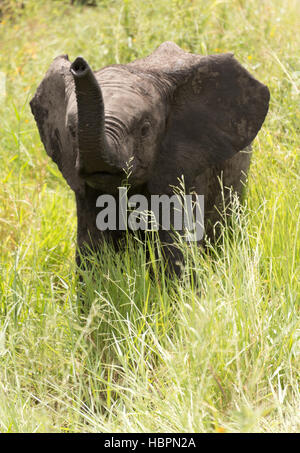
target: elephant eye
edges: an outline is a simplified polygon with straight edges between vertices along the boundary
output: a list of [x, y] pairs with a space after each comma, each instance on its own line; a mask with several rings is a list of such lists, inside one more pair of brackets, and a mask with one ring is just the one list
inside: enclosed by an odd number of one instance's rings
[[147, 136], [150, 131], [150, 124], [149, 122], [145, 122], [142, 127], [141, 130], [141, 135], [143, 138]]

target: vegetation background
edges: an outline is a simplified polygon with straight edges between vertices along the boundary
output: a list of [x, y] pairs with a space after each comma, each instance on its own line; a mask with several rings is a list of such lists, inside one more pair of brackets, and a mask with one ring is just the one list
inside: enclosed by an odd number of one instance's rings
[[[0, 432], [11, 432], [296, 432], [300, 430], [300, 398], [299, 379], [300, 345], [299, 265], [299, 97], [299, 2], [295, 0], [148, 0], [95, 0], [88, 6], [79, 1], [2, 0], [0, 30], [0, 130]], [[80, 311], [74, 260], [76, 237], [76, 215], [73, 195], [58, 170], [45, 153], [29, 107], [29, 101], [54, 57], [67, 52], [71, 60], [82, 54], [94, 69], [113, 63], [124, 63], [149, 54], [166, 39], [173, 41], [186, 50], [204, 55], [232, 51], [240, 62], [269, 87], [271, 94], [269, 115], [255, 142], [245, 207], [234, 215], [233, 236], [224, 231], [218, 249], [212, 247], [206, 256], [181, 244], [188, 261], [182, 280], [167, 280], [159, 261], [153, 263], [156, 267], [155, 278], [150, 278], [143, 245], [131, 239], [124, 254], [116, 255], [107, 246], [94, 264], [99, 270], [97, 282], [84, 274], [85, 312]]]

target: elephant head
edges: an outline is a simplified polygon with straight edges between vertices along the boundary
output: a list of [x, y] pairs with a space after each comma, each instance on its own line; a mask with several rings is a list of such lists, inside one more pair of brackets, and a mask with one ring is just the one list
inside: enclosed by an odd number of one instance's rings
[[179, 177], [184, 176], [186, 185], [191, 187], [197, 177], [213, 166], [218, 166], [232, 158], [251, 143], [261, 127], [267, 113], [269, 101], [269, 91], [267, 87], [255, 79], [230, 53], [208, 56], [203, 56], [187, 53], [173, 43], [165, 42], [146, 58], [124, 65], [112, 65], [95, 72], [81, 56], [71, 63], [66, 55], [57, 57], [51, 65], [30, 104], [46, 151], [56, 163], [70, 186], [80, 198], [92, 191], [96, 194], [103, 193], [114, 194], [128, 172], [131, 187], [137, 191], [144, 189], [151, 194], [163, 194], [171, 192]]
[[66, 56], [59, 56], [53, 62], [30, 104], [47, 152], [57, 164], [70, 186], [75, 190], [82, 186], [84, 182], [93, 187], [109, 192], [124, 179], [124, 170], [129, 166], [133, 185], [148, 183], [150, 188], [165, 191], [164, 186], [176, 182], [176, 177], [182, 175], [191, 180], [208, 166], [224, 161], [251, 143], [260, 129], [268, 110], [269, 92], [265, 86], [253, 78], [229, 53], [205, 57], [184, 52], [174, 43], [163, 43], [150, 57], [125, 65], [112, 65], [94, 73], [84, 59], [79, 57], [71, 64]]

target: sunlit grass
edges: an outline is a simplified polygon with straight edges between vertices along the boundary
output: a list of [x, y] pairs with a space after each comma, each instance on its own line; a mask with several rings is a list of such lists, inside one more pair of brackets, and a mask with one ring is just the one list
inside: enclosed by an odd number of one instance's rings
[[[298, 35], [299, 13], [296, 1], [196, 1], [168, 0], [147, 2], [121, 1], [99, 1], [97, 7], [70, 6], [69, 1], [26, 1], [25, 8], [8, 8], [0, 22], [0, 70], [6, 76], [6, 97], [0, 95], [0, 323], [0, 432], [69, 431], [177, 432], [300, 431], [299, 361], [299, 116], [299, 42]], [[111, 63], [123, 63], [148, 54], [162, 42], [170, 39], [187, 50], [203, 54], [233, 51], [237, 59], [271, 89], [271, 102], [268, 117], [254, 144], [254, 152], [247, 190], [246, 207], [234, 215], [233, 234], [226, 229], [217, 249], [212, 246], [206, 255], [182, 245], [188, 264], [183, 278], [169, 280], [163, 272], [161, 262], [157, 262], [157, 273], [151, 276], [143, 245], [130, 240], [125, 253], [116, 255], [108, 244], [94, 263], [96, 280], [87, 271], [81, 284], [77, 280], [74, 259], [76, 240], [76, 216], [73, 195], [56, 167], [48, 158], [41, 144], [28, 103], [54, 56], [65, 53], [72, 59], [81, 53], [95, 69]]]

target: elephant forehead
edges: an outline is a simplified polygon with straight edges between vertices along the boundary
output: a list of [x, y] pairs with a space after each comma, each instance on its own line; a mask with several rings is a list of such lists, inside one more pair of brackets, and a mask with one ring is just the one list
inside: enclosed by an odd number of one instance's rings
[[129, 91], [125, 88], [120, 88], [116, 89], [104, 87], [102, 89], [103, 100], [104, 99], [105, 112], [110, 113], [117, 113], [119, 114], [123, 112], [127, 115], [131, 117], [139, 117], [145, 112], [151, 108], [151, 104], [147, 98], [143, 98], [140, 94], [132, 91]]
[[109, 92], [116, 96], [127, 93], [130, 95], [137, 95], [143, 98], [147, 98], [152, 99], [157, 97], [159, 93], [155, 87], [155, 85], [151, 79], [141, 72], [130, 72], [125, 66], [119, 65], [107, 67], [95, 73], [96, 78], [103, 92]]
[[106, 117], [116, 117], [129, 127], [144, 118], [160, 121], [161, 116], [165, 114], [165, 105], [160, 91], [155, 84], [155, 80], [141, 71], [129, 71], [126, 66], [118, 65], [107, 67], [95, 73], [96, 78], [101, 88], [104, 102], [105, 113]]

